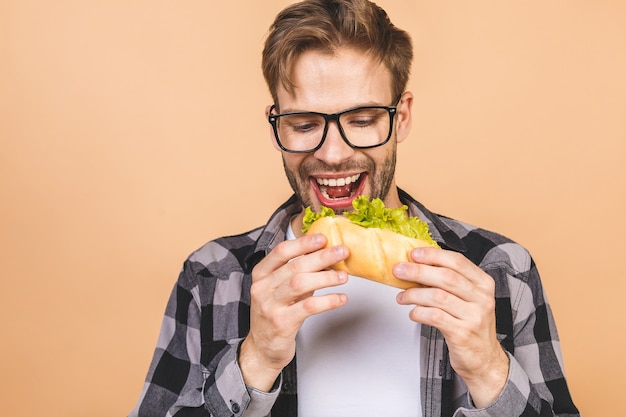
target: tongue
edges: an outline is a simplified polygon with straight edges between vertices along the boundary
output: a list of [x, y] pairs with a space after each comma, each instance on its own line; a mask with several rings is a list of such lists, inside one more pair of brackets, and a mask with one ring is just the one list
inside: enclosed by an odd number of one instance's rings
[[325, 189], [329, 197], [334, 199], [341, 198], [345, 198], [350, 197], [352, 193], [352, 189], [351, 184], [347, 184], [343, 186], [329, 186]]

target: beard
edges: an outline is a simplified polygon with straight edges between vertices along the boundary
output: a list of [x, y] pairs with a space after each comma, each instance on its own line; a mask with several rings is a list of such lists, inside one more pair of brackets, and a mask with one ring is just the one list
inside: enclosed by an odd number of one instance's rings
[[[283, 153], [283, 165], [286, 176], [291, 187], [303, 207], [311, 206], [314, 210], [319, 211], [319, 202], [312, 196], [310, 178], [312, 173], [323, 172], [335, 172], [339, 173], [348, 172], [367, 172], [368, 174], [364, 181], [368, 181], [369, 191], [369, 195], [370, 199], [379, 198], [385, 202], [394, 179], [396, 163], [397, 144], [394, 139], [387, 144], [392, 147], [387, 153], [381, 163], [376, 163], [371, 157], [365, 156], [365, 159], [361, 161], [350, 161], [346, 163], [332, 166], [313, 158], [305, 158], [301, 164], [297, 171], [290, 169], [287, 164]], [[350, 208], [342, 210], [335, 210], [337, 214], [350, 209]]]

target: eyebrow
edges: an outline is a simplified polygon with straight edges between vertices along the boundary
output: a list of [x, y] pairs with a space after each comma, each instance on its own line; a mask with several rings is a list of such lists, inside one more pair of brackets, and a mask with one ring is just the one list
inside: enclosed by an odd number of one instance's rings
[[[378, 102], [370, 101], [371, 102], [358, 103], [332, 113], [325, 113], [320, 111], [316, 111], [308, 109], [294, 109], [290, 108], [280, 109], [280, 113], [305, 113], [310, 112], [317, 113], [330, 114], [339, 113], [348, 110], [362, 107], [375, 106], [388, 106], [388, 104], [382, 104]], [[392, 106], [396, 104], [391, 104]]]

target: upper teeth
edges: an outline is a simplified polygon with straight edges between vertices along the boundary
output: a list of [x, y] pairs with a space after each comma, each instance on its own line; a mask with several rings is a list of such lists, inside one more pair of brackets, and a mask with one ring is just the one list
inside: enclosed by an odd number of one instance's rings
[[360, 178], [360, 173], [355, 175], [343, 178], [317, 178], [317, 183], [320, 185], [329, 186], [333, 187], [334, 186], [343, 186], [355, 182]]

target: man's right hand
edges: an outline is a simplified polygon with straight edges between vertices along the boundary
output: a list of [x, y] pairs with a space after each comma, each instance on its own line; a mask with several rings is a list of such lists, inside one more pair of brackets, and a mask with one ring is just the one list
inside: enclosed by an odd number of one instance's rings
[[323, 249], [326, 243], [326, 237], [318, 234], [282, 242], [254, 267], [252, 274], [250, 324], [250, 332], [242, 343], [239, 355], [239, 363], [246, 385], [266, 392], [270, 390], [282, 370], [295, 356], [296, 335], [305, 319], [312, 315], [335, 309], [345, 304], [348, 297], [344, 294], [329, 294], [321, 296], [314, 296], [314, 292], [318, 289], [340, 285], [347, 281], [347, 273], [327, 269], [332, 265], [348, 257], [348, 249], [344, 246], [336, 246]]

